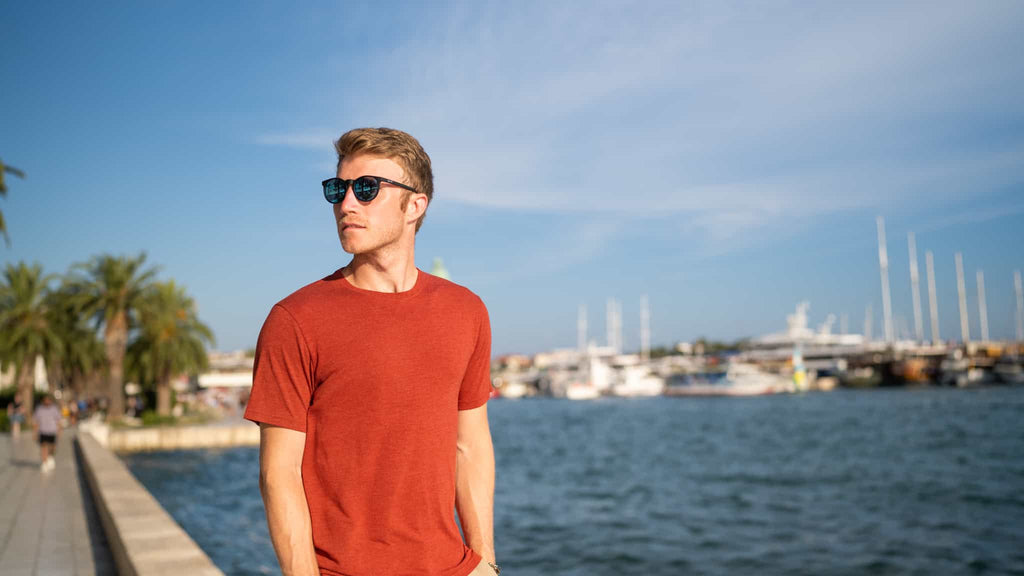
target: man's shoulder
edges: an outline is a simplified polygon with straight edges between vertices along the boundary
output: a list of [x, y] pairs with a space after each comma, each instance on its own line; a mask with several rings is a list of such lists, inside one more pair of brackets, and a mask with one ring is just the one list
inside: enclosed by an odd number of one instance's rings
[[322, 307], [335, 305], [340, 294], [336, 289], [335, 282], [344, 280], [339, 269], [329, 275], [307, 284], [296, 290], [278, 302], [273, 306], [282, 308], [294, 316], [303, 315], [310, 312], [315, 312]]
[[484, 308], [485, 306], [481, 297], [467, 287], [437, 276], [430, 275], [430, 289], [437, 294], [444, 298], [454, 301], [457, 305], [478, 308], [476, 307]]

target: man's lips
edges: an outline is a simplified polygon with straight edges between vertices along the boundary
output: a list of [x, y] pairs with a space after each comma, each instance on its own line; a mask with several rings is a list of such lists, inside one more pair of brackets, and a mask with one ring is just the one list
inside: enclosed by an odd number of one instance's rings
[[364, 228], [364, 226], [352, 223], [342, 223], [341, 229], [343, 231], [351, 228], [358, 229]]

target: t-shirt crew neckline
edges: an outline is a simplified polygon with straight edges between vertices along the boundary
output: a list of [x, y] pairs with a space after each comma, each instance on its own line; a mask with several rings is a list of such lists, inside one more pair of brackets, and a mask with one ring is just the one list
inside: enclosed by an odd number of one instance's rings
[[334, 275], [339, 280], [344, 289], [363, 296], [391, 301], [397, 301], [409, 299], [419, 293], [427, 282], [425, 273], [417, 267], [417, 275], [414, 284], [410, 289], [400, 292], [385, 292], [366, 289], [358, 287], [351, 283], [347, 277], [343, 273], [344, 267], [337, 269]]

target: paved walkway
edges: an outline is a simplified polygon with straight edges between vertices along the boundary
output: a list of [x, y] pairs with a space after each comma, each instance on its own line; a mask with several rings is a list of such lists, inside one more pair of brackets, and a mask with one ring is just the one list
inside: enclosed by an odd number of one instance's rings
[[76, 431], [72, 429], [61, 434], [56, 451], [56, 469], [44, 474], [40, 470], [39, 448], [31, 433], [23, 432], [16, 441], [8, 434], [0, 434], [0, 575], [9, 576], [116, 576], [115, 566], [85, 479], [81, 473], [73, 440]]

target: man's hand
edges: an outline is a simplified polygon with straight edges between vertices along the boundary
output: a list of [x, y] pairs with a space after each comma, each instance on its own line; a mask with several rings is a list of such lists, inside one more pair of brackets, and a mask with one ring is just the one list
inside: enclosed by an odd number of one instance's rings
[[480, 562], [469, 576], [494, 576], [498, 573], [490, 566], [486, 560], [481, 560]]

